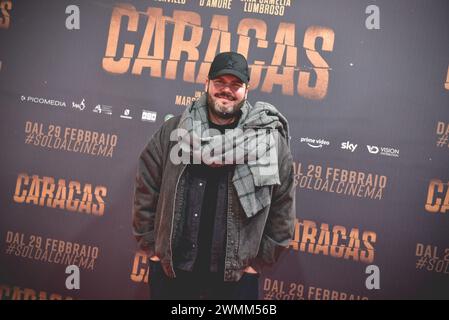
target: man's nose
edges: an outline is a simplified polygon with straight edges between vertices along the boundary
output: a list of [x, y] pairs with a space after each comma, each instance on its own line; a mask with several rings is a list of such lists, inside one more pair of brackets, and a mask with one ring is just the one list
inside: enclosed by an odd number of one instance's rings
[[222, 91], [223, 92], [232, 93], [232, 91], [230, 87], [230, 85], [227, 85], [227, 84], [223, 86]]

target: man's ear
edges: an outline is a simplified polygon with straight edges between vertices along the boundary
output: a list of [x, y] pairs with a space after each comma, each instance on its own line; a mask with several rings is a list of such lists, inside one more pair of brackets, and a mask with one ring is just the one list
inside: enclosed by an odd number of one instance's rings
[[205, 90], [203, 91], [207, 92], [208, 90], [209, 83], [209, 79], [207, 77], [206, 79], [205, 86]]

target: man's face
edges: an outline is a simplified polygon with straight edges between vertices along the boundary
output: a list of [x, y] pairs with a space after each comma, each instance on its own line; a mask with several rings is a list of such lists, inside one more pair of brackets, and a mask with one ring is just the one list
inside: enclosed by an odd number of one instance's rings
[[211, 80], [206, 80], [207, 102], [210, 112], [219, 117], [225, 119], [232, 118], [238, 114], [247, 97], [248, 87], [240, 79], [232, 75], [223, 75]]

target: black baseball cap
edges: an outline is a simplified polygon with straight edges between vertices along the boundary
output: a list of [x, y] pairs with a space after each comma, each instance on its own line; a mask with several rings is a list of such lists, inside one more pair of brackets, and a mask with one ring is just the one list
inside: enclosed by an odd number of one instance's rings
[[214, 79], [219, 76], [227, 74], [233, 75], [240, 79], [243, 83], [247, 84], [250, 80], [249, 76], [247, 60], [244, 56], [236, 52], [224, 52], [217, 55], [214, 59], [211, 65], [208, 75], [209, 79]]

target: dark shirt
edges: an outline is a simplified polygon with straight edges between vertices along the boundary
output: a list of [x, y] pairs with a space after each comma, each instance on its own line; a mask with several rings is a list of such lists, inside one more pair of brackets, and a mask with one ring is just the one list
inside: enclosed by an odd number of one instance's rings
[[[185, 172], [187, 181], [185, 194], [186, 204], [184, 208], [184, 224], [178, 246], [175, 250], [174, 261], [176, 268], [186, 271], [193, 271], [200, 274], [211, 272], [223, 276], [224, 268], [226, 237], [226, 228], [228, 185], [228, 177], [233, 175], [235, 165], [226, 165], [218, 167], [212, 167], [203, 163], [188, 165]], [[238, 121], [228, 125], [219, 126], [209, 121], [209, 127], [219, 130], [223, 134], [225, 130], [235, 128]]]

